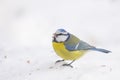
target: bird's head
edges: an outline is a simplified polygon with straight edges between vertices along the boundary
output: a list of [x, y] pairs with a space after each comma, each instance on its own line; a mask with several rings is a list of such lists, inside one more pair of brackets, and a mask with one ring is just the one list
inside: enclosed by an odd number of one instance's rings
[[58, 42], [64, 42], [68, 40], [70, 36], [69, 32], [65, 31], [67, 30], [62, 29], [58, 29], [53, 35], [53, 41]]

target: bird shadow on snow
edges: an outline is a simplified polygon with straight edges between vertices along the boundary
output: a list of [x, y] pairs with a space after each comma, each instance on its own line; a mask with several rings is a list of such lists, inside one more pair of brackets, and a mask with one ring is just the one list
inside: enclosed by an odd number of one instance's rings
[[67, 79], [72, 79], [77, 80], [82, 79], [86, 79], [86, 77], [96, 76], [100, 76], [103, 77], [101, 76], [106, 75], [111, 72], [112, 72], [112, 70], [111, 66], [107, 65], [99, 65], [87, 64], [77, 65], [79, 64], [75, 65], [73, 63], [74, 67], [72, 68], [68, 66], [63, 66], [61, 65], [67, 62], [63, 62], [61, 63], [55, 64], [55, 66], [49, 68], [52, 69], [59, 69], [60, 72], [60, 69], [62, 73], [68, 77]]
[[[97, 70], [102, 72], [102, 73], [106, 72], [107, 70], [109, 72], [110, 71], [111, 73], [112, 69], [111, 66], [107, 65], [102, 64], [104, 65], [97, 65], [93, 64], [95, 65], [91, 64], [85, 64], [79, 65], [81, 64], [77, 65], [74, 65], [73, 63], [73, 68], [72, 68], [69, 66], [63, 66], [63, 64], [67, 64], [67, 62], [63, 62], [65, 61], [56, 63], [49, 64], [48, 70], [49, 69], [64, 69], [68, 68], [72, 70], [78, 70], [78, 69], [82, 71], [87, 72], [92, 71], [96, 71]], [[81, 69], [82, 69], [83, 70], [81, 70]], [[105, 70], [106, 70], [106, 71], [105, 71]]]
[[[46, 74], [46, 76], [48, 75], [53, 76], [55, 76], [51, 78], [50, 76], [51, 79], [56, 79], [58, 78], [64, 80], [74, 80], [72, 79], [76, 80], [83, 79], [87, 77], [93, 76], [104, 75], [109, 73], [113, 70], [112, 69], [110, 66], [106, 65], [95, 65], [85, 64], [81, 64], [77, 65], [75, 64], [73, 68], [72, 68], [68, 66], [61, 66], [67, 62], [60, 62], [55, 64], [54, 62], [52, 63], [48, 62], [50, 63], [47, 62], [43, 64], [41, 65], [43, 66], [38, 66], [40, 67], [36, 69], [39, 73]], [[36, 74], [36, 71], [35, 72]]]

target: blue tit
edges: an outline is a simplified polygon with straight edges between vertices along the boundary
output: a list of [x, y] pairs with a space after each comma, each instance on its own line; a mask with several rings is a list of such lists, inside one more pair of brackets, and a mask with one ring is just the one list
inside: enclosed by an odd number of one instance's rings
[[68, 60], [69, 60], [73, 61], [68, 64], [63, 64], [63, 66], [68, 66], [73, 67], [71, 64], [76, 60], [83, 56], [88, 50], [98, 51], [101, 52], [106, 53], [110, 53], [111, 51], [105, 49], [97, 48], [94, 46], [92, 46], [85, 42], [81, 40], [72, 34], [63, 29], [59, 29], [54, 33], [53, 38], [53, 39], [52, 43], [54, 50], [58, 56], [59, 56], [64, 60], [58, 60], [57, 62]]

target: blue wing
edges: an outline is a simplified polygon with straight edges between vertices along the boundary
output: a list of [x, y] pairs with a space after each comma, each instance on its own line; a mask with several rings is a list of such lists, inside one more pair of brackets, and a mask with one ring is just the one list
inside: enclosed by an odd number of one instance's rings
[[66, 49], [71, 50], [69, 51], [82, 50], [90, 50], [97, 51], [105, 53], [110, 53], [111, 51], [105, 49], [97, 48], [93, 46], [92, 46], [87, 43], [83, 41], [79, 41], [81, 42], [78, 42], [78, 44], [73, 44], [75, 45], [71, 44], [66, 45]]
[[95, 48], [94, 47], [85, 42], [80, 40], [77, 44], [66, 44], [65, 46], [68, 50], [72, 51], [77, 50], [90, 50], [91, 48]]

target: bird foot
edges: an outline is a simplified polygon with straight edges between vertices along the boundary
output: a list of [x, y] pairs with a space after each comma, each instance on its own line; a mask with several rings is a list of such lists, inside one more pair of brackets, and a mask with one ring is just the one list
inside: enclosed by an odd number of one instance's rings
[[72, 68], [74, 67], [70, 64], [64, 64], [61, 66], [68, 66]]
[[55, 64], [61, 62], [65, 61], [63, 60], [57, 60], [55, 63]]

